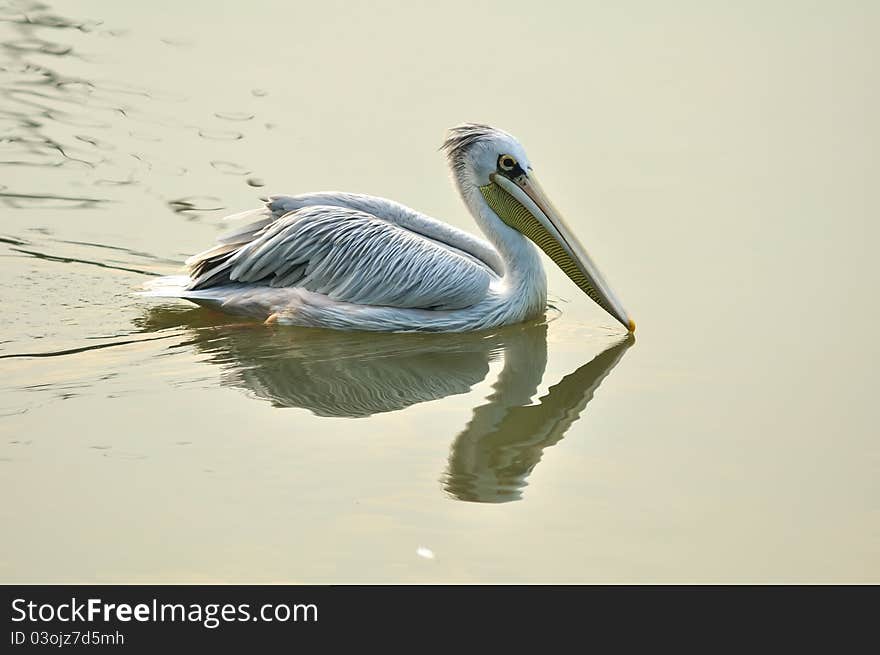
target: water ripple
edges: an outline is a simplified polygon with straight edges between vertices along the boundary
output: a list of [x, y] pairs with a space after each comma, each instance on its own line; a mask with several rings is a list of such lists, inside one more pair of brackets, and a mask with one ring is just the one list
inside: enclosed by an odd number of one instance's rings
[[230, 141], [243, 139], [244, 135], [240, 132], [229, 130], [211, 130], [199, 129], [198, 134], [203, 138], [213, 140], [219, 140]]
[[29, 194], [0, 192], [0, 202], [14, 208], [82, 208], [91, 207], [100, 203], [110, 202], [109, 200], [83, 197], [75, 197], [46, 194]]
[[98, 261], [84, 259], [76, 257], [67, 257], [14, 247], [9, 250], [48, 261], [63, 263], [69, 263], [84, 264], [109, 269], [117, 270], [151, 276], [159, 276], [160, 274], [152, 271], [116, 265]]
[[214, 115], [221, 119], [231, 121], [248, 121], [254, 119], [254, 114], [251, 114], [243, 112], [219, 112]]
[[90, 345], [60, 350], [52, 351], [18, 353], [6, 354], [0, 355], [0, 359], [27, 358], [42, 358], [63, 356], [114, 347], [173, 338], [179, 336], [176, 334], [167, 334], [147, 338], [131, 339], [124, 340], [107, 343]]
[[192, 196], [169, 201], [168, 204], [175, 213], [179, 213], [195, 211], [219, 211], [227, 208], [222, 203], [221, 199], [211, 196]]

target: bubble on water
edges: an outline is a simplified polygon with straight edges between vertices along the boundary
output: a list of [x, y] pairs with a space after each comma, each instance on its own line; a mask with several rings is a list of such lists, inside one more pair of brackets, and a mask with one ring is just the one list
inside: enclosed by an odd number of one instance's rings
[[56, 86], [60, 91], [78, 93], [82, 95], [90, 94], [94, 92], [94, 86], [87, 82], [78, 80], [59, 81]]
[[254, 177], [249, 177], [246, 181], [249, 186], [254, 187], [260, 187], [265, 186], [265, 182], [260, 178]]
[[416, 554], [420, 557], [431, 560], [435, 559], [435, 555], [432, 550], [423, 546], [421, 546], [416, 549]]
[[251, 94], [256, 97], [264, 97], [268, 95], [268, 91], [258, 88], [256, 88], [251, 90]]
[[215, 160], [210, 162], [210, 165], [221, 173], [233, 175], [247, 175], [252, 171], [236, 163], [228, 161]]

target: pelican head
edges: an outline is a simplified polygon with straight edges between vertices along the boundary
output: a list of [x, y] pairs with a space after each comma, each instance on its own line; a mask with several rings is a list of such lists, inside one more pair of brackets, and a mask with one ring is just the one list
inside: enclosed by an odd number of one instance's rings
[[631, 332], [635, 331], [635, 325], [576, 236], [549, 200], [539, 184], [523, 147], [513, 136], [501, 130], [480, 124], [462, 124], [451, 129], [443, 146], [455, 176], [466, 185], [478, 188], [489, 207], [505, 224], [530, 239], [549, 256], [576, 285]]

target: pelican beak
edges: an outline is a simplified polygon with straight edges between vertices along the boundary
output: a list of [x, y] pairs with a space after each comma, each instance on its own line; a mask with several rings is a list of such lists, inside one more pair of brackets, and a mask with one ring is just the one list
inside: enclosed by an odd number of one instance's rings
[[[493, 183], [480, 188], [488, 203], [504, 222], [518, 230], [537, 244], [574, 282], [583, 291], [631, 332], [635, 331], [635, 324], [578, 239], [548, 198], [531, 171], [525, 172], [520, 170], [519, 174], [512, 178], [501, 174], [493, 174], [489, 177]], [[493, 187], [505, 191], [509, 201], [497, 197]], [[516, 204], [511, 205], [510, 200], [515, 200]]]

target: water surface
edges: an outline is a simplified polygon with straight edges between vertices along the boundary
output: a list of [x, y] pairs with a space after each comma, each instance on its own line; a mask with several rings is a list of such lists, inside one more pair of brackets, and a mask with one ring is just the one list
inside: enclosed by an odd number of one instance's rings
[[[0, 564], [2, 582], [434, 582], [880, 581], [880, 449], [877, 438], [877, 269], [869, 250], [878, 243], [878, 9], [873, 3], [598, 3], [369, 3], [121, 3], [81, 0], [53, 4], [4, 0], [0, 2], [0, 517], [5, 528]], [[461, 121], [489, 121], [522, 139], [547, 190], [567, 216], [639, 324], [637, 339], [628, 338], [556, 268], [547, 271], [555, 310], [540, 321], [473, 335], [368, 335], [262, 326], [179, 303], [141, 300], [131, 294], [149, 277], [177, 272], [186, 256], [207, 246], [222, 229], [222, 216], [256, 206], [262, 194], [338, 189], [389, 196], [469, 230], [477, 229], [449, 185], [439, 146], [445, 128]]]

